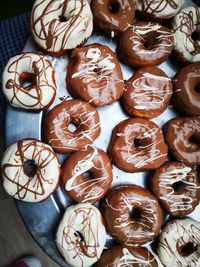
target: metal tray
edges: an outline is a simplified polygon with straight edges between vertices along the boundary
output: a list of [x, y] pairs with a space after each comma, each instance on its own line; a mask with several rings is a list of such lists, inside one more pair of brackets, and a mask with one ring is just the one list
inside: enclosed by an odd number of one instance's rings
[[[56, 231], [60, 220], [66, 208], [67, 207], [74, 203], [62, 190], [60, 186], [55, 193], [44, 202], [35, 204], [18, 201], [16, 199], [16, 204], [23, 219], [27, 227], [34, 238], [44, 251], [57, 262], [60, 266], [65, 267], [69, 266], [65, 262], [57, 250], [54, 240]], [[42, 122], [45, 116], [48, 111], [42, 112], [32, 112], [19, 110], [8, 106], [6, 116], [6, 147], [21, 139], [30, 137], [42, 140]], [[101, 135], [94, 143], [94, 145], [101, 148], [105, 151], [107, 150], [111, 137], [112, 131], [115, 125], [121, 121], [129, 117], [122, 109], [120, 102], [115, 102], [114, 104], [97, 109], [100, 115], [101, 125]], [[57, 96], [52, 107], [61, 102], [61, 98], [71, 99], [71, 97], [66, 88], [66, 84], [65, 80], [66, 76], [66, 68], [68, 60], [67, 56], [58, 59], [49, 56], [49, 58], [52, 62], [55, 69], [57, 86]], [[112, 185], [113, 186], [120, 184], [131, 183], [148, 188], [148, 178], [151, 173], [133, 173], [135, 174], [126, 173], [113, 166], [113, 171], [114, 177]], [[116, 49], [116, 41], [108, 37], [97, 31], [95, 31], [87, 43], [99, 43], [109, 46], [114, 52]], [[179, 115], [169, 106], [165, 112], [158, 117], [152, 120], [161, 127], [170, 119]], [[178, 68], [171, 58], [159, 66], [169, 77], [173, 78], [178, 69]], [[134, 70], [122, 64], [121, 65], [124, 75], [124, 79], [128, 79], [133, 74]], [[31, 38], [27, 42], [23, 51], [37, 51]], [[189, 217], [200, 221], [200, 204]], [[61, 163], [67, 155], [63, 156], [58, 154]], [[112, 242], [111, 238], [109, 235], [107, 246]], [[153, 243], [146, 246], [152, 250], [153, 246]], [[187, 6], [193, 2], [187, 1]], [[164, 219], [169, 219], [167, 215]], [[159, 266], [163, 266], [160, 262]]]

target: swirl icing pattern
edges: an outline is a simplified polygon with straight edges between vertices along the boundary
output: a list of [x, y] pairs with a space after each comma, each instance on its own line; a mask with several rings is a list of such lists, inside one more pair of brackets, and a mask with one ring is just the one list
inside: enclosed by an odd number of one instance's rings
[[[17, 142], [9, 147], [4, 153], [1, 165], [2, 171], [3, 185], [8, 194], [12, 196], [17, 199], [29, 202], [39, 202], [44, 200], [57, 188], [59, 180], [60, 170], [60, 165], [56, 156], [51, 147], [39, 141], [32, 139], [26, 139]], [[29, 170], [26, 167], [26, 163], [30, 163], [34, 167]]]
[[41, 110], [46, 109], [50, 106], [55, 98], [56, 92], [56, 85], [54, 75], [54, 71], [51, 63], [48, 58], [38, 53], [28, 52], [30, 53], [23, 53], [12, 58], [8, 62], [5, 68], [4, 68], [2, 80], [3, 86], [3, 91], [7, 99], [12, 106], [21, 108], [26, 109]]
[[105, 228], [102, 221], [102, 217], [98, 209], [90, 204], [79, 204], [68, 207], [66, 211], [60, 224], [57, 231], [56, 238], [56, 242], [59, 250], [67, 262], [72, 266], [89, 267], [94, 263], [98, 261], [103, 250], [106, 240], [106, 233]]
[[72, 49], [82, 44], [89, 38], [92, 33], [93, 27], [93, 18], [90, 6], [86, 0], [55, 0], [36, 0], [34, 3], [31, 15], [31, 24], [32, 34], [35, 41], [39, 47], [51, 54], [57, 56], [61, 56], [65, 54], [67, 50]]

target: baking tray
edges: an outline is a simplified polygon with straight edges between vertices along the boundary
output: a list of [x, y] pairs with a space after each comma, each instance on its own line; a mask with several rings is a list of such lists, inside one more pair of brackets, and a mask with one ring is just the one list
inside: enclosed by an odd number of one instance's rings
[[[28, 203], [16, 200], [16, 204], [25, 224], [32, 235], [41, 248], [62, 267], [68, 267], [58, 251], [54, 241], [56, 230], [66, 208], [75, 202], [68, 197], [60, 187], [55, 193], [45, 201], [41, 203]], [[43, 135], [42, 129], [43, 121], [48, 111], [40, 112], [23, 111], [9, 106], [8, 105], [6, 115], [5, 139], [7, 147], [17, 141], [24, 138], [35, 138], [41, 140]], [[111, 105], [105, 107], [97, 108], [100, 116], [101, 126], [101, 136], [94, 142], [94, 146], [99, 147], [106, 151], [110, 142], [112, 131], [115, 125], [121, 121], [130, 117], [122, 109], [120, 102], [116, 102]], [[52, 63], [55, 70], [55, 75], [57, 86], [57, 96], [51, 108], [59, 103], [64, 99], [69, 100], [71, 97], [66, 88], [66, 68], [68, 61], [68, 57], [56, 58], [48, 56]], [[151, 172], [141, 173], [126, 173], [113, 166], [113, 181], [112, 186], [128, 183], [137, 185], [148, 188], [148, 182]], [[95, 30], [93, 34], [87, 43], [100, 43], [109, 47], [116, 52], [116, 40], [110, 38], [99, 31]], [[161, 69], [172, 79], [178, 70], [178, 66], [173, 61], [171, 57], [166, 61], [157, 67]], [[169, 106], [166, 111], [156, 118], [152, 120], [161, 127], [170, 119], [179, 115], [174, 111], [172, 106]], [[135, 71], [120, 62], [125, 80], [130, 78]], [[32, 39], [30, 37], [25, 46], [23, 51], [37, 51]], [[200, 222], [200, 204], [189, 217], [190, 217]], [[68, 155], [58, 154], [61, 164]], [[108, 241], [106, 246], [109, 246], [112, 239], [108, 234]], [[153, 243], [146, 245], [152, 252], [153, 247]], [[185, 6], [192, 4], [192, 1], [187, 1]], [[165, 220], [169, 219], [169, 215], [165, 215]], [[158, 260], [160, 267], [162, 265]]]

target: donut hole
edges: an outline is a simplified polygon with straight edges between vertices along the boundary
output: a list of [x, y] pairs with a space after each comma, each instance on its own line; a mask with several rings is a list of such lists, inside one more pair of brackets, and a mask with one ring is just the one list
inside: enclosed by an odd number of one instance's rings
[[196, 247], [192, 242], [189, 242], [184, 245], [179, 247], [178, 246], [178, 250], [181, 256], [185, 257], [189, 256], [194, 253], [197, 249], [197, 245]]
[[154, 38], [153, 37], [151, 38], [145, 39], [143, 43], [144, 49], [147, 50], [152, 50], [153, 48], [154, 42]]
[[67, 127], [68, 131], [70, 131], [72, 133], [76, 132], [77, 128], [77, 126], [73, 123], [69, 123]]
[[140, 148], [145, 147], [151, 144], [151, 142], [149, 138], [145, 138], [139, 137], [141, 138], [135, 138], [133, 143], [135, 148]]
[[173, 183], [172, 186], [173, 190], [177, 193], [178, 192], [183, 188], [184, 184], [180, 181]]
[[189, 139], [189, 142], [198, 146], [200, 146], [200, 135], [195, 133], [194, 134], [193, 133]]
[[79, 231], [75, 231], [74, 233], [75, 237], [81, 238], [80, 239], [80, 241], [83, 242], [84, 240], [84, 238], [81, 232]]
[[115, 1], [110, 1], [109, 4], [108, 8], [110, 12], [110, 13], [114, 14], [118, 13], [120, 9], [120, 5], [119, 2]]
[[36, 174], [38, 168], [34, 161], [32, 160], [28, 160], [26, 161], [25, 161], [23, 165], [24, 171], [24, 172], [27, 176], [32, 177]]
[[68, 20], [65, 16], [61, 15], [59, 17], [60, 22], [67, 22]]
[[87, 179], [91, 178], [91, 176], [90, 172], [87, 172], [83, 173], [82, 177], [83, 175], [83, 178]]
[[142, 216], [141, 211], [139, 208], [133, 208], [130, 212], [130, 217], [136, 221], [140, 221]]
[[36, 85], [36, 78], [35, 74], [26, 72], [25, 72], [21, 74], [19, 78], [19, 82], [22, 88], [26, 90], [28, 90], [32, 88], [32, 87]]
[[193, 40], [197, 40], [196, 41], [200, 39], [200, 33], [199, 33], [195, 31], [195, 32], [192, 33], [191, 37]]
[[93, 70], [97, 75], [101, 75], [102, 72], [100, 68], [96, 68]]
[[200, 93], [200, 83], [198, 83], [195, 87], [195, 89], [194, 87], [195, 92]]

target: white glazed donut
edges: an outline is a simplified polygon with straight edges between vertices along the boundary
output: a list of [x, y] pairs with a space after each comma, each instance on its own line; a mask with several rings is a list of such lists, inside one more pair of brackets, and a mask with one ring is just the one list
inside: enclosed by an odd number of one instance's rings
[[59, 226], [57, 232], [56, 239], [56, 243], [60, 252], [68, 263], [72, 266], [77, 267], [88, 267], [97, 262], [100, 257], [105, 245], [106, 239], [106, 233], [101, 214], [97, 208], [90, 204], [81, 203], [76, 205], [71, 206], [67, 209]]
[[67, 50], [72, 49], [82, 44], [89, 38], [92, 33], [93, 27], [93, 16], [91, 11], [90, 6], [86, 0], [36, 0], [33, 6], [31, 17], [31, 26], [33, 38], [40, 48], [56, 56], [61, 56], [65, 54]]
[[187, 63], [199, 62], [200, 60], [200, 41], [192, 39], [192, 34], [195, 32], [199, 33], [200, 31], [200, 8], [196, 6], [191, 6], [181, 10], [174, 18], [172, 24], [172, 28], [174, 33], [175, 43], [175, 48], [174, 46], [175, 52], [176, 52], [179, 59], [180, 60]]
[[48, 58], [40, 54], [30, 52], [32, 53], [23, 53], [12, 58], [8, 62], [4, 69], [3, 74], [2, 80], [3, 86], [3, 91], [8, 101], [12, 106], [25, 109], [39, 110], [43, 110], [48, 108], [53, 102], [55, 98], [56, 92], [56, 86], [54, 76], [54, 71], [52, 67], [51, 63]]
[[180, 220], [175, 220], [168, 223], [163, 230], [160, 236], [159, 241], [158, 254], [164, 266], [169, 267], [196, 267], [200, 266], [200, 223], [190, 219], [178, 219]]
[[2, 173], [3, 185], [8, 194], [12, 196], [17, 199], [28, 202], [40, 202], [48, 198], [50, 194], [54, 192], [58, 186], [60, 171], [60, 165], [57, 158], [55, 154], [50, 146], [34, 139], [26, 139], [17, 142], [9, 147], [4, 153], [1, 165]]
[[165, 19], [169, 19], [177, 14], [185, 2], [185, 0], [134, 0], [136, 5], [136, 9], [142, 12], [142, 14], [148, 15], [152, 18], [156, 20], [156, 19], [161, 20]]

